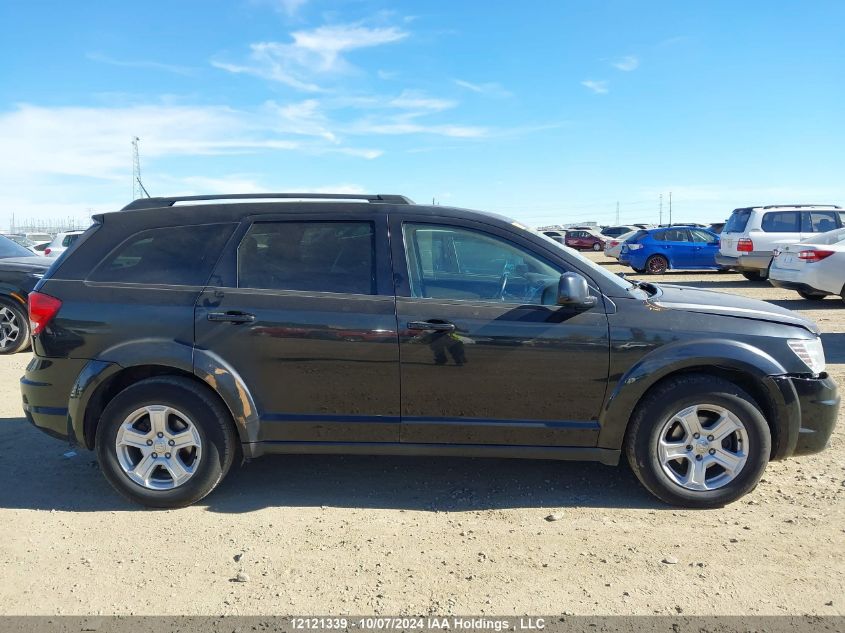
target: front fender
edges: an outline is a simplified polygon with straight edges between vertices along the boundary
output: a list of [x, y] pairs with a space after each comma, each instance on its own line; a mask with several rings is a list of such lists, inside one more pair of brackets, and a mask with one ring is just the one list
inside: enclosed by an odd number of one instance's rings
[[721, 369], [742, 374], [757, 381], [768, 397], [778, 419], [768, 421], [776, 427], [780, 440], [775, 447], [775, 457], [789, 450], [788, 446], [796, 441], [800, 420], [800, 412], [797, 408], [797, 401], [771, 377], [785, 374], [786, 370], [780, 363], [767, 353], [747, 343], [720, 339], [704, 339], [695, 341], [670, 343], [659, 347], [638, 360], [616, 381], [607, 397], [600, 415], [601, 430], [598, 441], [598, 447], [617, 449], [621, 447], [627, 426], [634, 409], [648, 390], [664, 378], [674, 373], [693, 370], [697, 368], [710, 371]]

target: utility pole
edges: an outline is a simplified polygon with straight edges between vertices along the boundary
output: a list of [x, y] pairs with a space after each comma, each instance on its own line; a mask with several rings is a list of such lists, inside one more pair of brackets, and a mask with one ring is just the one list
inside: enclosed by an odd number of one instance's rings
[[619, 225], [620, 221], [619, 203], [617, 200], [616, 205], [616, 224]]
[[659, 199], [659, 225], [663, 225], [663, 195], [661, 192]]
[[133, 200], [143, 197], [150, 197], [141, 180], [141, 172], [138, 143], [141, 139], [136, 136], [132, 136], [132, 160], [133, 164], [132, 185], [132, 200]]
[[672, 223], [672, 193], [670, 190], [669, 195], [669, 220], [670, 226]]

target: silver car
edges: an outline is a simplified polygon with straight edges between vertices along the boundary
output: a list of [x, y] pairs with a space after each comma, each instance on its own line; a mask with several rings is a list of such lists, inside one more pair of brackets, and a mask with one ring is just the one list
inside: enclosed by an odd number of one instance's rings
[[626, 240], [632, 237], [638, 233], [639, 229], [633, 230], [614, 238], [608, 238], [605, 244], [605, 248], [604, 252], [606, 256], [611, 257], [618, 260], [619, 258], [622, 247]]

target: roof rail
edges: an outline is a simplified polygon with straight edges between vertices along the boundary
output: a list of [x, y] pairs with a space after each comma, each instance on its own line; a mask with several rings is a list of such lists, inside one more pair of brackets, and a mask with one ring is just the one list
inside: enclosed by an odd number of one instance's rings
[[265, 199], [298, 199], [331, 200], [365, 200], [371, 203], [414, 204], [409, 198], [399, 195], [336, 194], [302, 193], [249, 193], [247, 194], [230, 194], [140, 198], [125, 206], [122, 210], [129, 210], [170, 207], [179, 202], [185, 202], [215, 200], [242, 200]]
[[804, 208], [808, 207], [825, 208], [840, 209], [841, 207], [837, 205], [823, 204], [782, 204], [778, 205], [768, 205], [761, 208], [767, 209], [787, 207], [794, 208]]

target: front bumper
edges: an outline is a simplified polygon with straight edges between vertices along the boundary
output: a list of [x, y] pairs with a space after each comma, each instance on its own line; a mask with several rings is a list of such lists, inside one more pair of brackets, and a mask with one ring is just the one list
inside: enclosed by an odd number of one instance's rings
[[777, 376], [776, 381], [780, 384], [782, 392], [787, 391], [794, 395], [799, 413], [799, 423], [797, 438], [793, 438], [794, 446], [787, 454], [796, 455], [804, 455], [820, 452], [826, 447], [837, 422], [840, 400], [836, 383], [829, 375], [823, 373], [821, 377]]
[[750, 271], [767, 271], [774, 255], [770, 252], [753, 252], [735, 257], [723, 254], [720, 252], [715, 255], [716, 264], [724, 268], [728, 268], [740, 271]]

